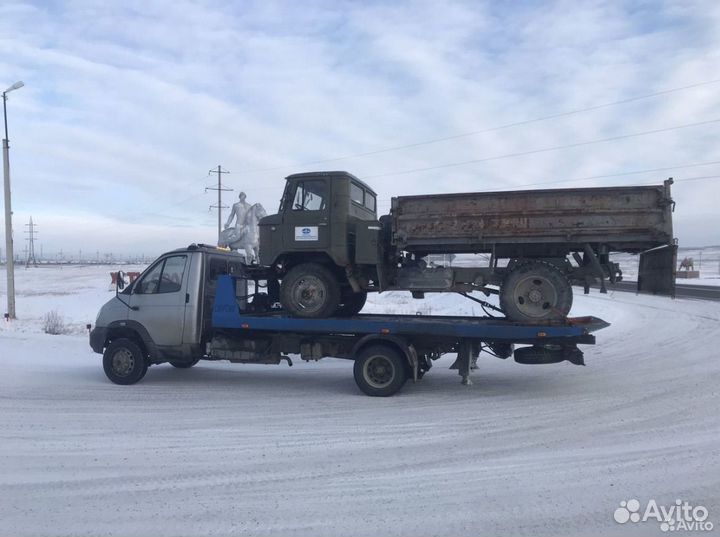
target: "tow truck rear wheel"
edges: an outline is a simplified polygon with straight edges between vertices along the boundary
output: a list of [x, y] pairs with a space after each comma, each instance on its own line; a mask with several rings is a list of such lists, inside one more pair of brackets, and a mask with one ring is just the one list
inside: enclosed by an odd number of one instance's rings
[[395, 349], [387, 345], [371, 345], [362, 350], [357, 357], [354, 364], [354, 376], [357, 386], [366, 394], [370, 396], [390, 396], [398, 392], [409, 378], [408, 365], [403, 356]]
[[500, 290], [499, 299], [501, 308], [510, 320], [521, 322], [541, 322], [566, 318], [571, 308], [573, 299], [572, 288], [565, 274], [555, 266], [543, 261], [534, 261], [518, 265], [507, 274]]
[[323, 265], [316, 263], [304, 263], [291, 268], [282, 280], [280, 290], [280, 301], [284, 310], [297, 317], [310, 318], [325, 318], [334, 314], [340, 302], [340, 287], [336, 277]]
[[146, 374], [148, 367], [148, 363], [142, 349], [132, 340], [125, 338], [120, 338], [111, 342], [106, 349], [103, 355], [103, 367], [107, 377], [114, 383], [122, 385], [128, 385], [133, 384], [141, 380]]

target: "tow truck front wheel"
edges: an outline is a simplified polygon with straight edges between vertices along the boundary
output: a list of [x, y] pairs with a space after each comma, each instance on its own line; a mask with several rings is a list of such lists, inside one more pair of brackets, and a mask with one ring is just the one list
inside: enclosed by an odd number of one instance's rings
[[141, 380], [146, 374], [148, 367], [148, 363], [140, 347], [130, 339], [121, 338], [111, 342], [106, 349], [103, 355], [103, 367], [107, 377], [114, 383], [122, 385], [128, 385], [133, 384]]
[[284, 310], [296, 317], [313, 318], [323, 318], [331, 316], [336, 310], [340, 302], [340, 287], [336, 277], [323, 265], [316, 263], [304, 263], [291, 268], [282, 280], [280, 290], [280, 301]]
[[403, 386], [409, 377], [407, 362], [397, 350], [385, 345], [372, 345], [361, 351], [354, 363], [354, 376], [357, 386], [366, 394], [372, 396], [390, 396], [398, 392]]

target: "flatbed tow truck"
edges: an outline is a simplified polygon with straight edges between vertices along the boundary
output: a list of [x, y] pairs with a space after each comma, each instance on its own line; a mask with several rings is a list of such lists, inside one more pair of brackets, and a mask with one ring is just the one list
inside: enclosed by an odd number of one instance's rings
[[103, 306], [89, 338], [94, 351], [103, 354], [103, 367], [109, 379], [118, 384], [134, 384], [144, 377], [150, 365], [168, 362], [178, 368], [189, 368], [203, 360], [226, 360], [237, 363], [292, 364], [291, 354], [308, 361], [329, 357], [354, 360], [354, 380], [365, 395], [388, 396], [397, 393], [409, 379], [417, 382], [431, 369], [433, 361], [448, 353], [458, 353], [452, 368], [457, 369], [463, 384], [471, 384], [470, 376], [481, 351], [502, 359], [514, 356], [515, 361], [524, 364], [548, 364], [566, 361], [584, 366], [584, 356], [578, 345], [595, 343], [594, 332], [610, 325], [594, 316], [538, 323], [520, 323], [497, 317], [469, 317], [365, 314], [341, 318], [303, 318], [290, 316], [280, 310], [267, 311], [267, 296], [260, 285], [251, 285], [240, 256], [210, 246], [193, 245], [162, 255], [131, 285]]

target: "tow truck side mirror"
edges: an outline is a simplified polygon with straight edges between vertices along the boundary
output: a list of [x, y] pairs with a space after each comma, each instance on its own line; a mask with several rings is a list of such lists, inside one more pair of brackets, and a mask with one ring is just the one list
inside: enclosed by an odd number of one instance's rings
[[117, 295], [120, 291], [124, 289], [125, 285], [125, 273], [122, 271], [118, 271], [116, 279], [116, 293]]

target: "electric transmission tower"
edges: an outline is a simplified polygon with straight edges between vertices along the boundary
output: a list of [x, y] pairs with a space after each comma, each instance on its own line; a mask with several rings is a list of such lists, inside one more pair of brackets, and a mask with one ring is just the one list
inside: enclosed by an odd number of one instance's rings
[[37, 261], [35, 255], [34, 243], [37, 232], [35, 229], [38, 226], [32, 222], [32, 217], [30, 217], [29, 224], [24, 225], [29, 229], [25, 232], [28, 236], [26, 239], [27, 243], [27, 247], [26, 268], [28, 268], [31, 264], [35, 267], [37, 267]]
[[227, 191], [231, 191], [234, 189], [227, 188], [222, 185], [222, 174], [229, 174], [230, 172], [226, 170], [222, 170], [222, 166], [218, 165], [217, 169], [212, 169], [208, 172], [208, 176], [217, 173], [217, 187], [206, 187], [204, 191], [213, 190], [218, 192], [218, 198], [217, 205], [210, 205], [209, 210], [216, 208], [218, 211], [218, 242], [219, 242], [222, 229], [222, 209], [229, 207], [222, 205], [222, 192]]

